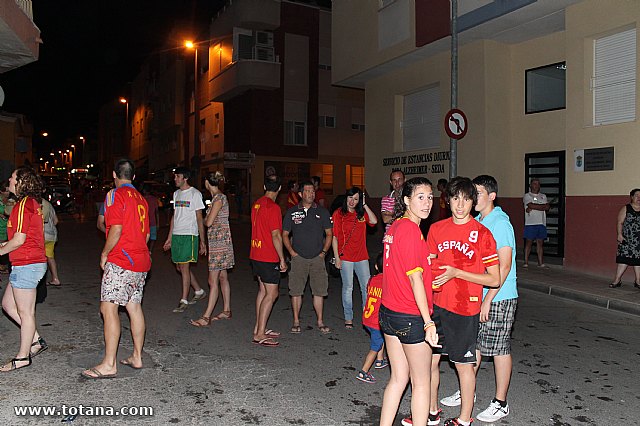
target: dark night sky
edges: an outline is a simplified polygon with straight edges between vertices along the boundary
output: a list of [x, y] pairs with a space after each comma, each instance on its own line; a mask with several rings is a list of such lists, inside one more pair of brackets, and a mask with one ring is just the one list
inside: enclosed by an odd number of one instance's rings
[[225, 0], [33, 0], [34, 21], [41, 31], [42, 44], [38, 61], [0, 75], [0, 84], [5, 91], [6, 99], [2, 109], [8, 112], [26, 114], [34, 124], [37, 133], [47, 130], [56, 144], [67, 138], [76, 138], [80, 135], [97, 136], [98, 110], [102, 104], [127, 94], [128, 83], [134, 79], [141, 64], [148, 55], [170, 44], [180, 45], [183, 40], [169, 40], [170, 31], [175, 28], [197, 39], [207, 39], [209, 21]]

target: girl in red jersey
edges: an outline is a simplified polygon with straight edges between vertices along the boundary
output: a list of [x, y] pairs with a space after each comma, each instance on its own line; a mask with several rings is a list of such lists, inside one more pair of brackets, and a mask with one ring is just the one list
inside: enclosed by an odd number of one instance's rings
[[20, 327], [20, 348], [16, 356], [8, 363], [0, 367], [0, 372], [7, 372], [31, 365], [32, 359], [48, 348], [47, 344], [39, 335], [36, 329], [35, 314], [36, 287], [46, 272], [47, 264], [44, 241], [43, 217], [40, 203], [43, 189], [42, 181], [30, 167], [20, 167], [14, 171], [10, 179], [9, 189], [19, 200], [10, 215], [7, 227], [9, 241], [0, 244], [0, 256], [9, 253], [12, 268], [9, 284], [6, 289], [2, 301], [2, 306], [5, 311]]
[[388, 355], [391, 365], [391, 378], [385, 390], [380, 422], [381, 426], [392, 426], [400, 401], [407, 385], [411, 379], [412, 393], [411, 405], [414, 425], [426, 425], [429, 414], [430, 388], [431, 346], [437, 346], [438, 338], [434, 323], [431, 319], [432, 306], [431, 271], [429, 265], [427, 247], [419, 227], [421, 220], [428, 218], [433, 204], [432, 184], [427, 178], [415, 177], [405, 182], [399, 202], [402, 211], [384, 236], [384, 266], [382, 302], [379, 313], [380, 328], [384, 335]]

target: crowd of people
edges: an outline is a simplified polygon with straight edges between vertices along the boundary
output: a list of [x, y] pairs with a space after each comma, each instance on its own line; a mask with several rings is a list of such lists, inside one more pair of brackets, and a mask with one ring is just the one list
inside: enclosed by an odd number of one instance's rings
[[[380, 425], [392, 425], [407, 385], [411, 385], [411, 416], [402, 420], [403, 425], [439, 425], [443, 406], [461, 407], [458, 416], [443, 421], [446, 426], [471, 424], [476, 394], [476, 376], [483, 357], [493, 357], [495, 373], [495, 394], [489, 406], [477, 415], [477, 419], [490, 423], [510, 414], [507, 399], [512, 367], [510, 338], [518, 301], [515, 236], [509, 217], [496, 203], [499, 183], [489, 175], [438, 181], [440, 217], [425, 230], [423, 224], [429, 218], [434, 202], [433, 184], [423, 176], [406, 180], [402, 171], [394, 170], [389, 179], [391, 192], [382, 199], [380, 216], [385, 226], [382, 251], [375, 260], [375, 274], [371, 277], [366, 228], [376, 226], [378, 217], [366, 202], [364, 191], [357, 187], [348, 188], [336, 210], [329, 212], [318, 176], [299, 182], [288, 182], [287, 209], [284, 215], [276, 201], [283, 184], [277, 175], [265, 176], [264, 193], [251, 207], [251, 238], [249, 257], [258, 285], [252, 343], [265, 347], [278, 347], [281, 333], [267, 327], [277, 297], [282, 273], [287, 272], [292, 311], [291, 334], [302, 333], [300, 313], [307, 281], [310, 287], [318, 332], [326, 335], [333, 332], [324, 322], [324, 301], [328, 294], [327, 256], [340, 272], [345, 330], [354, 330], [354, 318], [359, 319], [370, 336], [370, 347], [355, 378], [365, 383], [377, 382], [370, 369], [392, 368], [384, 393]], [[113, 167], [114, 187], [106, 196], [98, 217], [98, 226], [106, 235], [100, 261], [102, 274], [100, 311], [104, 321], [105, 356], [100, 363], [80, 373], [87, 379], [115, 378], [118, 366], [117, 353], [121, 330], [117, 308], [124, 307], [130, 318], [134, 352], [118, 364], [141, 369], [146, 325], [141, 303], [159, 223], [157, 200], [144, 185], [140, 193], [133, 185], [135, 169], [131, 160], [122, 159]], [[189, 321], [195, 327], [208, 327], [214, 321], [232, 319], [229, 271], [236, 263], [229, 219], [229, 203], [223, 191], [224, 177], [220, 172], [208, 173], [204, 186], [211, 200], [205, 204], [202, 193], [191, 185], [191, 171], [181, 166], [174, 170], [173, 212], [163, 249], [169, 252], [180, 277], [180, 299], [173, 313], [181, 313], [200, 300], [208, 300], [202, 315]], [[0, 193], [0, 256], [10, 254], [11, 274], [2, 301], [3, 310], [20, 326], [20, 346], [16, 355], [0, 372], [11, 371], [29, 366], [48, 346], [35, 327], [35, 288], [49, 269], [51, 286], [60, 286], [54, 252], [58, 220], [54, 208], [42, 198], [44, 183], [32, 169], [23, 166], [12, 173], [8, 188], [15, 201]], [[622, 208], [618, 216], [618, 269], [612, 287], [617, 287], [628, 264], [634, 266], [638, 288], [638, 218], [640, 214], [640, 188], [630, 192], [631, 203]], [[545, 219], [550, 204], [540, 190], [540, 181], [534, 178], [523, 200], [525, 215], [525, 268], [534, 240], [539, 267], [544, 267], [542, 243], [546, 237]], [[439, 400], [440, 364], [443, 354], [455, 366], [460, 390]], [[207, 255], [209, 294], [200, 286], [192, 267], [200, 255]], [[362, 311], [354, 312], [353, 298], [354, 274], [359, 282]], [[221, 294], [222, 310], [213, 315]]]

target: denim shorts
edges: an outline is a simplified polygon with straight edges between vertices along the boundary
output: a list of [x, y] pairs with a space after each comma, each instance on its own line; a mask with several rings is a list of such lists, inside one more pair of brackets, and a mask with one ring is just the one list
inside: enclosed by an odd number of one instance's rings
[[21, 266], [12, 266], [11, 272], [9, 278], [9, 280], [13, 288], [26, 289], [35, 289], [47, 270], [47, 263], [38, 263], [34, 264], [30, 264]]
[[380, 330], [368, 326], [364, 326], [370, 334], [370, 351], [378, 352], [382, 349], [384, 342], [383, 336]]
[[380, 329], [384, 334], [397, 337], [402, 344], [415, 344], [425, 342], [424, 321], [420, 315], [414, 315], [395, 312], [386, 308], [384, 305], [380, 305], [379, 313]]
[[149, 240], [152, 241], [156, 241], [157, 239], [157, 227], [155, 226], [150, 226], [150, 236]]

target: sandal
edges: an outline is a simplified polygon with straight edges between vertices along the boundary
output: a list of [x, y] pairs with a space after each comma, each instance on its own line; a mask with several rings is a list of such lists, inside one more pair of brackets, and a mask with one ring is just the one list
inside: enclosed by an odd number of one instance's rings
[[346, 321], [344, 325], [346, 329], [353, 329], [354, 327], [353, 323], [348, 323]]
[[356, 379], [366, 383], [368, 383], [372, 384], [376, 382], [376, 380], [374, 376], [368, 372], [366, 372], [362, 370], [360, 370], [356, 377]]
[[[621, 287], [622, 283], [620, 280], [618, 283], [613, 283], [609, 284], [609, 287], [612, 288], [616, 288]], [[634, 287], [635, 286], [637, 287], [638, 285], [634, 283]]]
[[290, 331], [290, 333], [295, 334], [300, 334], [301, 332], [301, 326], [299, 324], [297, 325], [294, 324], [291, 328]]
[[232, 312], [230, 311], [223, 311], [219, 313], [219, 314], [212, 318], [212, 321], [224, 320], [228, 320], [232, 318]]
[[332, 333], [331, 332], [331, 330], [328, 326], [324, 325], [320, 325], [319, 324], [318, 329], [323, 335]]
[[[12, 371], [26, 367], [30, 366], [32, 363], [31, 355], [29, 355], [29, 356], [21, 358], [13, 358], [10, 362], [11, 368], [8, 370], [0, 370], [2, 372], [7, 372]], [[21, 366], [17, 366], [16, 363], [19, 362], [26, 362], [24, 361], [28, 361], [28, 363]], [[8, 365], [7, 363], [5, 366]]]
[[374, 364], [374, 368], [377, 369], [381, 369], [385, 368], [390, 365], [389, 364], [388, 360], [385, 358], [381, 359], [383, 360], [376, 360]]
[[209, 317], [201, 316], [198, 320], [194, 321], [195, 320], [190, 320], [190, 324], [193, 326], [198, 327], [206, 327], [210, 326], [212, 319]]
[[636, 282], [634, 282], [634, 287], [638, 289], [640, 289], [640, 284], [639, 284]]
[[32, 343], [31, 347], [38, 345], [40, 346], [40, 348], [34, 352], [31, 352], [30, 355], [32, 358], [35, 357], [48, 349], [48, 346], [45, 340], [41, 337], [39, 337], [37, 341]]

